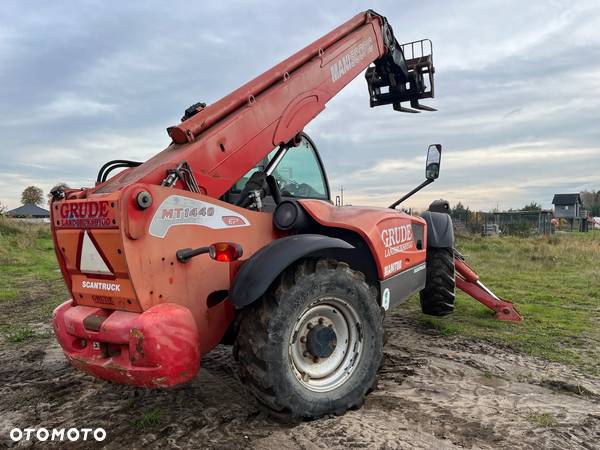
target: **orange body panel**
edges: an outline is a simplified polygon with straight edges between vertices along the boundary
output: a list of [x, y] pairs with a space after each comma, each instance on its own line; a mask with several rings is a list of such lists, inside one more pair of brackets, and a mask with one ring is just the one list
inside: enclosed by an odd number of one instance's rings
[[417, 224], [425, 228], [425, 221], [419, 217], [414, 217], [398, 211], [387, 208], [369, 207], [336, 207], [327, 202], [320, 200], [301, 200], [300, 203], [315, 220], [324, 226], [347, 229], [356, 232], [367, 242], [376, 262], [379, 278], [382, 280], [390, 277], [399, 272], [420, 264], [426, 261], [426, 233], [423, 233], [421, 245], [417, 249], [417, 240], [414, 235], [413, 224]]
[[[164, 304], [183, 307], [196, 324], [189, 334], [197, 336], [199, 354], [206, 353], [219, 343], [235, 316], [234, 308], [226, 298], [232, 279], [240, 262], [226, 263], [214, 261], [207, 255], [198, 256], [185, 263], [176, 260], [177, 249], [203, 247], [219, 241], [233, 241], [242, 244], [245, 259], [277, 237], [273, 230], [271, 214], [251, 211], [198, 194], [171, 188], [135, 185], [104, 197], [92, 196], [88, 199], [54, 202], [52, 209], [52, 223], [57, 257], [73, 301], [58, 308], [54, 321], [56, 329], [62, 330], [63, 334], [57, 334], [65, 352], [73, 363], [82, 359], [79, 353], [90, 351], [73, 345], [72, 339], [113, 339], [133, 331], [116, 329], [110, 320], [105, 320], [96, 331], [88, 329], [82, 323], [88, 316], [98, 315], [110, 318], [115, 310], [130, 311], [142, 317]], [[105, 368], [106, 364], [131, 372], [112, 357], [93, 359], [97, 364], [86, 363], [87, 370], [100, 377], [116, 380]], [[153, 196], [152, 206], [145, 210], [139, 209], [133, 201], [142, 188]], [[165, 367], [156, 367], [156, 373], [146, 370], [141, 372], [142, 379], [131, 380], [132, 384], [151, 385]], [[87, 252], [95, 254], [103, 273], [82, 269]], [[97, 213], [89, 205], [98, 203], [100, 198], [109, 205], [110, 213], [104, 217], [89, 217]], [[66, 327], [74, 321], [68, 317], [72, 314], [82, 322], [76, 327]], [[119, 342], [124, 353], [132, 345]], [[73, 204], [78, 205], [80, 210], [61, 207]], [[76, 314], [68, 312], [77, 305], [81, 307]], [[173, 383], [182, 381], [182, 377], [173, 375]], [[73, 221], [82, 228], [74, 230]], [[84, 241], [89, 238], [90, 243], [87, 248]], [[131, 340], [140, 338], [132, 333]], [[120, 322], [125, 327], [130, 323]], [[118, 382], [127, 382], [120, 377]]]
[[[199, 356], [213, 349], [221, 340], [235, 317], [235, 309], [226, 297], [238, 266], [281, 234], [274, 229], [271, 213], [250, 211], [204, 195], [167, 187], [136, 184], [108, 196], [92, 195], [86, 199], [55, 201], [52, 207], [52, 221], [57, 257], [73, 299], [57, 308], [54, 319], [56, 333], [66, 355], [74, 365], [97, 376], [119, 382], [147, 386], [166, 386], [188, 380], [199, 368]], [[335, 207], [328, 202], [317, 200], [301, 200], [302, 206], [323, 226], [350, 230], [359, 234], [371, 249], [381, 281], [425, 261], [425, 233], [418, 245], [414, 233], [415, 225], [423, 231], [426, 225], [422, 219], [384, 208]], [[176, 258], [177, 249], [205, 247], [221, 241], [232, 241], [240, 244], [244, 251], [242, 260], [231, 263], [218, 262], [203, 254], [183, 263]], [[194, 351], [179, 355], [187, 364], [172, 364], [171, 355], [158, 350], [173, 340], [173, 332], [187, 349], [191, 340], [198, 341]], [[141, 190], [152, 195], [152, 204], [146, 209], [140, 209], [135, 200]], [[168, 311], [174, 317], [162, 323], [160, 317]], [[99, 348], [79, 345], [90, 340], [98, 344]], [[90, 206], [100, 203], [108, 206], [100, 208]]]
[[[53, 236], [57, 258], [72, 299], [55, 309], [54, 330], [69, 361], [81, 369], [107, 380], [143, 386], [168, 386], [189, 380], [199, 368], [199, 358], [220, 342], [236, 315], [227, 295], [239, 264], [281, 235], [273, 228], [272, 213], [250, 211], [219, 200], [241, 177], [277, 145], [292, 141], [337, 93], [368, 66], [395, 51], [395, 38], [385, 18], [371, 11], [361, 13], [239, 89], [168, 130], [173, 142], [164, 150], [141, 165], [134, 164], [106, 181], [108, 165], [102, 169], [95, 187], [89, 189], [57, 191], [51, 207]], [[425, 223], [421, 219], [384, 208], [336, 208], [324, 201], [304, 200], [302, 204], [320, 225], [354, 231], [366, 241], [375, 260], [380, 281], [425, 262]], [[244, 249], [242, 260], [231, 263], [216, 262], [204, 253], [182, 263], [175, 255], [178, 249], [205, 247], [221, 241], [234, 241]], [[194, 183], [184, 182], [185, 176], [174, 176], [173, 187], [162, 186], [185, 162]], [[136, 199], [144, 191], [152, 200], [140, 208]], [[409, 99], [406, 95], [393, 97], [400, 103]], [[388, 76], [396, 77], [393, 72], [383, 71]]]

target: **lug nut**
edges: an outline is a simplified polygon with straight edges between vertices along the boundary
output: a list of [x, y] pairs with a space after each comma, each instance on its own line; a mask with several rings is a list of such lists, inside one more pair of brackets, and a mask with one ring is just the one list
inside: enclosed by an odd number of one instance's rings
[[317, 363], [319, 362], [319, 358], [318, 357], [314, 357], [313, 359], [313, 363]]
[[311, 329], [313, 328], [313, 324], [309, 322], [306, 326], [307, 326], [307, 329]]
[[323, 326], [324, 320], [323, 318], [319, 318], [318, 321], [318, 322], [321, 326], [322, 324]]
[[303, 343], [307, 342], [306, 341], [306, 337], [305, 336], [301, 336], [300, 338], [300, 342]]

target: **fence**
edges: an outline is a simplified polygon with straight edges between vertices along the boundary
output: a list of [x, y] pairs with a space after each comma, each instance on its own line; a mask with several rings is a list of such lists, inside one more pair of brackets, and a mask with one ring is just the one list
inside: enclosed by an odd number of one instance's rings
[[498, 212], [473, 212], [469, 211], [451, 214], [457, 232], [480, 233], [486, 235], [498, 234], [527, 235], [539, 234], [544, 236], [553, 232], [551, 221], [553, 215], [552, 211], [520, 211]]

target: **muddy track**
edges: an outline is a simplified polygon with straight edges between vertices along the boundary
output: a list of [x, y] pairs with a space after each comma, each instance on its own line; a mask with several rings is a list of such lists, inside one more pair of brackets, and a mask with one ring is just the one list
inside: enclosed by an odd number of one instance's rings
[[[67, 366], [59, 348], [52, 338], [37, 339], [23, 344], [0, 343], [0, 446], [13, 446], [7, 435], [11, 427], [104, 427], [107, 432], [104, 448], [306, 448], [541, 448], [597, 449], [600, 441], [600, 380], [587, 377], [575, 368], [532, 358], [481, 342], [445, 337], [423, 328], [413, 319], [403, 317], [400, 311], [386, 319], [389, 338], [379, 376], [379, 387], [367, 399], [363, 408], [343, 415], [295, 425], [284, 425], [270, 420], [235, 377], [235, 365], [229, 347], [220, 347], [204, 358], [201, 372], [191, 383], [169, 390], [153, 391], [110, 384], [80, 373]], [[159, 420], [153, 425], [144, 424], [141, 419], [149, 412], [157, 413]], [[89, 448], [89, 443], [72, 444], [71, 448]], [[21, 441], [19, 448], [31, 445]]]

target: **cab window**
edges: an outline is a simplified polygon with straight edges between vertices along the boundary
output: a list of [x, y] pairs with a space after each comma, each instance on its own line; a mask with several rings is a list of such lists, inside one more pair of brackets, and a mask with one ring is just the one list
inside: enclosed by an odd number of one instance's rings
[[276, 167], [272, 174], [277, 181], [283, 197], [329, 199], [329, 194], [322, 169], [316, 154], [311, 144], [304, 136], [301, 143], [298, 147], [290, 147], [287, 152]]
[[275, 148], [264, 158], [254, 167], [251, 169], [243, 176], [231, 187], [230, 192], [233, 193], [240, 193], [243, 189], [246, 184], [253, 173], [259, 171], [264, 171], [271, 160], [275, 155], [278, 149], [279, 148]]
[[[272, 173], [280, 188], [282, 196], [286, 197], [301, 198], [329, 199], [329, 193], [327, 183], [315, 150], [309, 141], [303, 136], [300, 146], [289, 148]], [[232, 186], [229, 193], [234, 195], [239, 194], [243, 189], [252, 174], [257, 171], [264, 171], [277, 152], [277, 148], [273, 150], [254, 167], [250, 170]]]

